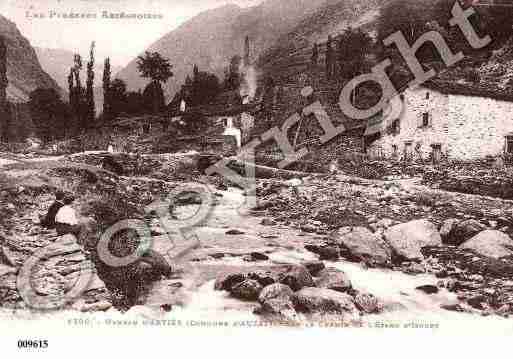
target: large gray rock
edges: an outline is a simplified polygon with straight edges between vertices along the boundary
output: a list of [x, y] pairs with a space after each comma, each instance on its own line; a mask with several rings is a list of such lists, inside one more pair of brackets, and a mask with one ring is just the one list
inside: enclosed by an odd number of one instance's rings
[[445, 243], [451, 245], [458, 246], [475, 236], [486, 229], [486, 226], [485, 226], [476, 220], [470, 219], [456, 224], [444, 242]]
[[239, 299], [251, 301], [256, 301], [258, 298], [262, 290], [262, 286], [257, 280], [248, 279], [234, 286], [231, 291], [232, 296]]
[[346, 313], [354, 314], [359, 312], [358, 311], [351, 296], [347, 294], [328, 289], [307, 287], [294, 294], [292, 297], [292, 301], [296, 310], [303, 313], [341, 314]]
[[362, 227], [354, 227], [348, 234], [346, 230], [339, 231], [334, 237], [334, 239], [341, 248], [341, 254], [348, 259], [358, 261], [358, 262], [362, 261], [372, 266], [391, 266], [391, 256], [392, 252], [389, 245], [384, 241], [380, 235], [372, 233], [369, 229]]
[[354, 296], [354, 301], [358, 309], [365, 313], [369, 314], [378, 313], [382, 311], [384, 307], [383, 303], [382, 303], [373, 295], [369, 293], [359, 293]]
[[319, 272], [320, 272], [325, 268], [325, 264], [321, 261], [310, 261], [302, 263], [308, 270], [312, 276], [317, 276]]
[[260, 294], [258, 300], [261, 306], [259, 314], [274, 316], [292, 320], [296, 318], [297, 314], [294, 308], [291, 298], [294, 293], [291, 288], [286, 285], [279, 283], [275, 283], [264, 288]]
[[246, 278], [247, 277], [245, 273], [224, 273], [218, 277], [215, 282], [214, 286], [215, 290], [222, 290], [231, 291], [234, 286], [239, 284], [243, 282]]
[[247, 274], [247, 279], [252, 279], [257, 281], [264, 287], [268, 286], [276, 282], [277, 280], [277, 273], [271, 271], [261, 270], [251, 272]]
[[441, 237], [435, 225], [427, 220], [417, 220], [393, 226], [385, 232], [385, 239], [390, 245], [398, 261], [419, 261], [424, 258], [420, 250], [424, 247], [441, 245]]
[[335, 260], [339, 259], [340, 255], [340, 248], [334, 244], [309, 244], [305, 245], [305, 249], [311, 252], [319, 255], [319, 260]]
[[283, 298], [290, 298], [294, 293], [290, 287], [286, 285], [280, 283], [276, 283], [265, 287], [261, 292], [258, 299], [259, 302], [262, 303], [272, 299]]
[[319, 273], [318, 278], [315, 283], [318, 288], [322, 288], [329, 289], [341, 292], [345, 292], [349, 291], [352, 287], [351, 282], [347, 276], [344, 272], [335, 268], [326, 268]]
[[278, 298], [268, 300], [261, 304], [261, 308], [258, 312], [258, 314], [274, 317], [283, 318], [289, 320], [293, 320], [297, 318], [297, 313], [291, 300], [291, 299]]
[[311, 287], [315, 286], [313, 278], [307, 269], [307, 268], [301, 265], [292, 265], [284, 268], [283, 272], [280, 273], [278, 277], [280, 283], [284, 284], [289, 286], [292, 290], [297, 291], [305, 287]]
[[460, 248], [469, 249], [473, 250], [482, 255], [496, 259], [507, 256], [513, 255], [513, 240], [506, 234], [502, 232], [494, 230], [485, 230], [464, 243]]

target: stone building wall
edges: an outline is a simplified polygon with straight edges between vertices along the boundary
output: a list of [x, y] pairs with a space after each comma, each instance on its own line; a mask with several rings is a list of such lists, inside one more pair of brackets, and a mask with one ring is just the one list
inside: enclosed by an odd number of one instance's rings
[[513, 103], [486, 98], [476, 97], [469, 97], [457, 95], [449, 95], [451, 125], [449, 129], [447, 141], [449, 145], [450, 153], [451, 157], [462, 159], [471, 159], [482, 158], [486, 156], [495, 156], [504, 152], [506, 141], [505, 136], [509, 133], [513, 132]]
[[[405, 153], [414, 158], [418, 156], [419, 151], [423, 158], [429, 158], [432, 151], [432, 145], [441, 145], [441, 149], [442, 153], [446, 153], [448, 149], [447, 144], [447, 134], [449, 130], [448, 103], [448, 97], [432, 90], [423, 87], [413, 90], [406, 90], [404, 94], [402, 115], [399, 120], [399, 133], [393, 133], [391, 127], [393, 119], [386, 119], [387, 129], [382, 133], [381, 138], [376, 141], [367, 149], [367, 153], [372, 157], [402, 157]], [[423, 126], [423, 113], [429, 113], [428, 126]]]
[[[404, 106], [403, 113], [400, 119], [400, 130], [397, 134], [390, 130], [391, 123], [387, 123], [389, 130], [384, 131], [379, 139], [371, 144], [366, 152], [373, 157], [394, 157], [401, 158], [406, 153], [410, 152], [413, 159], [418, 159], [418, 152], [414, 149], [418, 148], [424, 160], [430, 159], [435, 147], [439, 146], [441, 155], [450, 159], [467, 160], [482, 158], [489, 155], [494, 156], [501, 154], [505, 148], [505, 135], [513, 131], [513, 103], [488, 98], [457, 95], [448, 95], [426, 88], [420, 87], [414, 90], [405, 90], [403, 102]], [[429, 114], [429, 126], [422, 126], [424, 112]]]

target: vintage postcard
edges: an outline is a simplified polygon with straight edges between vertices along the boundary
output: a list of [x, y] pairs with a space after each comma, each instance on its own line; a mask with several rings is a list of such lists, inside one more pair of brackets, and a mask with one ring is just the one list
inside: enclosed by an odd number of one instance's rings
[[[112, 333], [125, 330], [135, 333], [265, 333], [375, 333], [402, 332], [421, 335], [437, 333], [513, 333], [513, 49], [513, 2], [503, 0], [0, 0], [0, 332], [16, 336], [9, 344], [19, 352], [48, 351], [54, 345], [52, 333]], [[27, 334], [28, 327], [40, 328], [37, 335]], [[125, 340], [124, 349], [131, 351], [131, 340]]]

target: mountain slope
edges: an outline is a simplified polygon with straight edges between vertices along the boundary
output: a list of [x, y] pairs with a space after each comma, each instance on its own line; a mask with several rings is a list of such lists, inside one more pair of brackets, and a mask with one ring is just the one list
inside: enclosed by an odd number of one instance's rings
[[323, 43], [327, 41], [328, 35], [336, 36], [344, 31], [347, 27], [360, 28], [368, 32], [373, 32], [380, 13], [381, 0], [332, 0], [312, 14], [304, 19], [293, 29], [279, 38], [274, 45], [262, 54], [259, 60], [259, 67], [266, 68], [272, 67], [281, 62], [293, 62], [299, 60], [310, 61], [311, 51], [314, 43]]
[[[251, 42], [251, 55], [254, 60], [266, 49], [270, 47], [278, 38], [292, 29], [304, 18], [312, 14], [329, 0], [268, 0], [260, 5], [249, 8], [241, 8], [235, 5], [229, 5], [201, 13], [175, 30], [166, 35], [148, 48], [148, 51], [156, 51], [169, 58], [174, 66], [175, 76], [169, 80], [165, 87], [165, 91], [168, 98], [172, 96], [183, 82], [186, 75], [191, 73], [193, 65], [197, 64], [201, 70], [207, 70], [213, 72], [222, 79], [225, 67], [232, 56], [237, 54], [241, 55], [245, 37], [249, 35]], [[144, 88], [148, 81], [139, 77], [135, 59], [128, 66], [118, 73], [118, 77], [126, 81], [129, 88], [134, 89]]]
[[[62, 49], [52, 49], [36, 47], [34, 48], [36, 53], [42, 67], [58, 84], [63, 89], [67, 89], [68, 85], [67, 78], [69, 74], [69, 70], [73, 63], [74, 52]], [[96, 61], [94, 69], [95, 73], [95, 86], [101, 86], [104, 65], [102, 61]], [[122, 66], [111, 66], [111, 72], [114, 74], [121, 70]], [[84, 61], [86, 61], [88, 57], [83, 56]]]
[[12, 101], [23, 102], [28, 101], [30, 92], [37, 88], [54, 88], [61, 92], [61, 90], [55, 80], [50, 77], [41, 67], [35, 52], [28, 40], [22, 35], [14, 23], [0, 15], [0, 35], [4, 36], [6, 41], [8, 53], [7, 58], [7, 75], [9, 82], [7, 93], [8, 99]]

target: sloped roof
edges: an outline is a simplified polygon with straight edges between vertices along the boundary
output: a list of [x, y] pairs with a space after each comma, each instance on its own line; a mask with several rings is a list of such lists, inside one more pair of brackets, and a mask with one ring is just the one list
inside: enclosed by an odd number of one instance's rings
[[459, 95], [473, 97], [478, 97], [489, 98], [501, 101], [513, 102], [513, 91], [508, 89], [501, 88], [494, 84], [476, 83], [453, 81], [446, 79], [437, 79], [426, 82], [423, 86], [447, 95]]
[[260, 111], [260, 104], [256, 103], [242, 104], [242, 100], [238, 91], [232, 90], [234, 91], [226, 91], [218, 95], [211, 103], [197, 106], [190, 106], [186, 104], [186, 108], [185, 112], [180, 112], [180, 101], [175, 101], [168, 106], [168, 111], [173, 116], [187, 115], [210, 116], [233, 116], [244, 112], [253, 113]]

